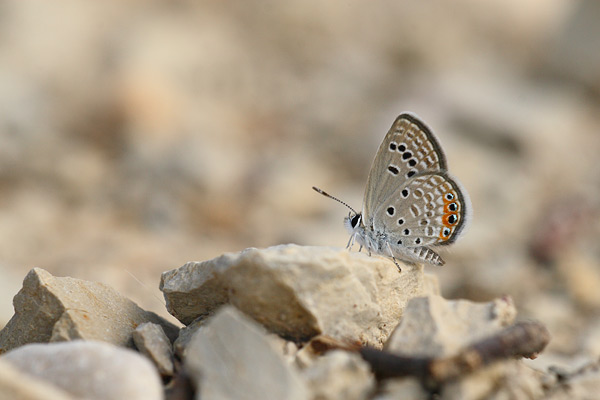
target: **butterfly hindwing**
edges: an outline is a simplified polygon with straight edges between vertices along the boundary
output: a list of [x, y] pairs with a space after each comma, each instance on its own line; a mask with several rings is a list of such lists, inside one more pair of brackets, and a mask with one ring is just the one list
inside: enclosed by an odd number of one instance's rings
[[458, 182], [444, 171], [420, 173], [411, 178], [398, 188], [373, 211], [373, 227], [376, 232], [383, 232], [389, 236], [390, 245], [394, 246], [415, 247], [449, 244], [455, 241], [466, 226], [470, 216], [470, 203], [466, 192]]
[[430, 129], [414, 114], [404, 113], [397, 118], [388, 132], [378, 150], [370, 171], [365, 192], [363, 214], [367, 220], [371, 217], [374, 210], [378, 206], [394, 192], [414, 176], [425, 171], [443, 171], [447, 169], [445, 156], [437, 139]]

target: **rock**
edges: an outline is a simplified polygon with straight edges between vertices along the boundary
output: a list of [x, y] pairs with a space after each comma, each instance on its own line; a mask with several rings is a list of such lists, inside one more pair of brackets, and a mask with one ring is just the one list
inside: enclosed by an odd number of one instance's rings
[[355, 400], [366, 399], [375, 390], [375, 380], [367, 363], [358, 354], [339, 350], [335, 350], [327, 353], [311, 364], [308, 368], [303, 371], [303, 376], [308, 385], [311, 389], [313, 394], [313, 398], [323, 400]]
[[428, 294], [437, 286], [424, 274], [422, 266], [405, 266], [400, 274], [390, 259], [326, 247], [306, 247], [294, 245], [281, 245], [264, 249], [247, 249], [239, 253], [229, 253], [205, 262], [189, 262], [180, 268], [163, 273], [160, 288], [164, 294], [169, 312], [185, 324], [189, 324], [197, 318], [211, 314], [222, 304], [230, 303], [263, 325], [269, 330], [287, 338], [302, 341], [321, 333], [336, 338], [361, 342], [380, 348], [402, 316], [404, 307], [409, 299]]
[[163, 390], [160, 378], [151, 362], [136, 352], [102, 342], [76, 340], [71, 342], [44, 344], [29, 344], [4, 354], [0, 360], [8, 362], [21, 371], [50, 383], [78, 398], [97, 400], [143, 399], [148, 400], [163, 398]]
[[395, 400], [399, 399], [406, 400], [427, 400], [432, 398], [432, 395], [430, 394], [424, 389], [422, 384], [416, 378], [408, 377], [407, 378], [391, 379], [383, 381], [379, 392], [374, 396], [373, 400]]
[[195, 333], [206, 323], [207, 319], [206, 317], [200, 317], [181, 329], [177, 338], [173, 344], [174, 352], [176, 355], [182, 359], [185, 358], [185, 350]]
[[597, 399], [600, 392], [600, 361], [596, 360], [581, 367], [575, 370], [561, 373], [554, 381], [554, 385], [547, 389], [546, 398], [552, 400], [592, 399]]
[[8, 362], [0, 358], [0, 400], [13, 400], [17, 399], [22, 400], [76, 400], [64, 391], [48, 383], [30, 376], [20, 371]]
[[[181, 329], [179, 336], [175, 341], [173, 345], [175, 353], [180, 359], [184, 359], [187, 356], [185, 351], [194, 334], [203, 327], [209, 319], [203, 317], [194, 321], [189, 325]], [[298, 351], [298, 347], [294, 342], [286, 340], [275, 334], [270, 334], [268, 335], [271, 340], [275, 341], [277, 349], [285, 358], [289, 362], [295, 362]]]
[[295, 354], [295, 363], [302, 369], [306, 369], [321, 357], [329, 351], [336, 350], [345, 350], [349, 351], [358, 349], [361, 346], [357, 343], [351, 343], [346, 341], [342, 341], [323, 335], [319, 335], [314, 337], [303, 345]]
[[513, 399], [545, 399], [542, 383], [542, 372], [532, 369], [519, 360], [508, 360], [491, 365], [443, 386], [440, 397], [446, 400], [467, 400], [488, 399], [492, 400]]
[[516, 311], [511, 299], [507, 297], [499, 299], [486, 303], [476, 303], [465, 300], [446, 300], [439, 296], [433, 296], [414, 298], [408, 303], [402, 320], [385, 345], [386, 350], [403, 354], [434, 357], [442, 357], [454, 355], [458, 351], [474, 341], [490, 335], [509, 325], [515, 319]]
[[133, 338], [135, 345], [140, 352], [148, 357], [156, 366], [159, 372], [163, 376], [172, 376], [174, 371], [173, 358], [173, 352], [171, 343], [160, 325], [149, 322], [139, 325], [133, 333]]
[[262, 327], [232, 307], [226, 306], [207, 322], [206, 326], [196, 332], [186, 350], [185, 367], [198, 389], [197, 397], [204, 400], [219, 399], [309, 399], [309, 392], [298, 371], [284, 359], [276, 347], [276, 343], [270, 339]]
[[[454, 381], [449, 382], [437, 389], [439, 398], [443, 400], [469, 400], [488, 399], [492, 400], [513, 399], [545, 399], [542, 381], [543, 373], [530, 368], [515, 359], [489, 366]], [[415, 377], [385, 380], [380, 391], [374, 400], [391, 400], [396, 399], [427, 400], [433, 397]]]
[[0, 354], [11, 349], [30, 343], [40, 343], [80, 339], [104, 341], [123, 346], [133, 346], [132, 334], [137, 325], [147, 322], [159, 323], [168, 335], [174, 340], [179, 329], [155, 314], [142, 309], [107, 285], [66, 277], [55, 277], [43, 269], [34, 268], [25, 277], [22, 288], [13, 299], [15, 314], [0, 333]]

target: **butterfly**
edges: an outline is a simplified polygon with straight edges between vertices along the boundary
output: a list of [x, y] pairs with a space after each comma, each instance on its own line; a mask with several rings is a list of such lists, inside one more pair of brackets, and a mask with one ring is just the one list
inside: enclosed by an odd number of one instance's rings
[[347, 248], [351, 248], [356, 241], [360, 246], [359, 251], [364, 247], [369, 255], [373, 253], [390, 257], [401, 271], [397, 258], [409, 264], [422, 263], [442, 266], [445, 262], [431, 247], [451, 244], [461, 236], [471, 219], [472, 208], [467, 192], [457, 180], [449, 174], [445, 155], [438, 140], [429, 127], [415, 114], [406, 112], [397, 117], [380, 146], [371, 167], [366, 186], [362, 212], [357, 212], [344, 202], [316, 187], [314, 190], [347, 206], [351, 211], [343, 221], [350, 235]]

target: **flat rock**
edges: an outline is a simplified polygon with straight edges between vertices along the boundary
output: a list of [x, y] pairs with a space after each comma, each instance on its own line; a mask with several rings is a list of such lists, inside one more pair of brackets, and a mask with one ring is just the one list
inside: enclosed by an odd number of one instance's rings
[[461, 349], [475, 341], [487, 337], [512, 323], [516, 315], [516, 310], [511, 299], [507, 297], [484, 303], [478, 303], [465, 300], [447, 300], [439, 296], [432, 295], [426, 297], [414, 298], [408, 303], [402, 320], [390, 337], [389, 341], [385, 345], [386, 350], [403, 354], [434, 357], [443, 357], [453, 355]]
[[0, 360], [7, 362], [19, 370], [56, 386], [75, 397], [96, 400], [114, 400], [131, 399], [158, 400], [163, 398], [163, 390], [161, 380], [152, 363], [143, 356], [133, 351], [102, 342], [76, 340], [71, 342], [43, 344], [29, 344], [4, 354]]
[[197, 397], [205, 400], [220, 399], [263, 399], [298, 400], [309, 398], [309, 392], [299, 373], [292, 364], [287, 361], [277, 348], [277, 343], [271, 339], [261, 326], [231, 306], [225, 306], [200, 329], [196, 333], [189, 344], [186, 351], [185, 368], [198, 389]]
[[366, 399], [375, 391], [375, 380], [368, 364], [357, 354], [344, 351], [336, 350], [327, 353], [312, 363], [309, 367], [304, 370], [302, 375], [309, 386], [313, 394], [313, 398], [324, 400], [357, 400]]
[[15, 314], [0, 333], [0, 354], [7, 351], [29, 343], [42, 343], [78, 339], [99, 340], [123, 346], [133, 346], [132, 334], [136, 327], [145, 322], [153, 322], [161, 325], [170, 338], [175, 339], [179, 329], [156, 314], [142, 309], [133, 302], [105, 284], [81, 280], [68, 277], [55, 277], [43, 269], [34, 268], [25, 277], [22, 288], [13, 299]]
[[75, 400], [75, 398], [59, 388], [44, 381], [31, 376], [19, 370], [8, 362], [0, 358], [0, 400]]
[[185, 324], [212, 313], [223, 304], [232, 304], [273, 332], [294, 340], [307, 340], [319, 333], [343, 340], [357, 341], [380, 348], [401, 318], [405, 306], [409, 299], [437, 291], [435, 280], [424, 273], [422, 266], [404, 266], [401, 274], [390, 260], [376, 256], [370, 257], [365, 254], [327, 247], [306, 247], [294, 245], [281, 245], [264, 249], [250, 248], [238, 253], [228, 253], [214, 259], [202, 262], [189, 262], [180, 268], [162, 273], [160, 288], [164, 294], [169, 312]]
[[173, 358], [173, 351], [171, 342], [160, 325], [148, 322], [139, 325], [133, 333], [133, 338], [136, 348], [153, 362], [162, 376], [172, 376], [174, 371]]

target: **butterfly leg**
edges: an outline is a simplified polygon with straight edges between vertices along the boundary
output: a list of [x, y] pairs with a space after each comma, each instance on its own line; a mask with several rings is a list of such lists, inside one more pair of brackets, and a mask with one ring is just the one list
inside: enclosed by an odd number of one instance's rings
[[386, 242], [388, 250], [392, 259], [394, 263], [397, 267], [400, 273], [402, 270], [396, 259], [394, 255], [391, 247], [389, 243]]

